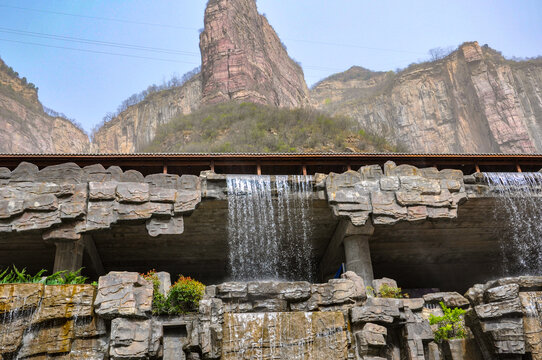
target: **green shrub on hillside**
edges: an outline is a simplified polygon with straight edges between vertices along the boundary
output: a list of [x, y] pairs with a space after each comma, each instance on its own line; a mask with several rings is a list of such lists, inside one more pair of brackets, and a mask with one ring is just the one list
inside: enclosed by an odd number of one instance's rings
[[287, 109], [249, 103], [238, 103], [231, 102], [203, 108], [191, 114], [179, 116], [157, 130], [157, 134], [153, 142], [144, 149], [138, 149], [147, 152], [292, 152], [315, 151], [339, 152], [344, 151], [377, 151], [392, 152], [398, 150], [383, 138], [362, 129], [357, 122], [347, 117], [331, 116], [310, 108]]

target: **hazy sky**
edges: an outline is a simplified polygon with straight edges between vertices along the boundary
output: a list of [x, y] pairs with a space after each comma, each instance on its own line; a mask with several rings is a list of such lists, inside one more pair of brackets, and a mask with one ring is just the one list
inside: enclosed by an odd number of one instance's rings
[[[200, 64], [198, 29], [203, 27], [204, 0], [107, 0], [100, 1], [92, 0], [0, 0], [0, 56], [17, 71], [39, 87], [39, 97], [43, 104], [76, 119], [88, 130], [108, 112], [115, 110], [122, 100], [154, 83], [160, 83], [175, 73], [181, 75]], [[409, 0], [258, 0], [259, 11], [265, 14], [287, 47], [291, 57], [302, 63], [308, 86], [329, 75], [357, 65], [374, 70], [393, 70], [427, 58], [430, 48], [456, 46], [465, 41], [475, 40], [499, 50], [506, 56], [530, 57], [542, 54], [542, 0], [449, 0], [425, 1]]]

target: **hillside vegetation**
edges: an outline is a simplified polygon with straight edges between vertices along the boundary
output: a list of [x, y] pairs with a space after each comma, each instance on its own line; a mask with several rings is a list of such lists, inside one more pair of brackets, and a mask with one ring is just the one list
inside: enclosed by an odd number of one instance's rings
[[143, 152], [314, 152], [318, 151], [335, 152], [353, 151], [366, 152], [372, 151], [393, 152], [403, 150], [389, 144], [384, 138], [368, 133], [350, 118], [326, 115], [313, 109], [287, 109], [249, 103], [238, 103], [230, 102], [203, 108], [191, 114], [178, 116], [167, 124], [158, 129], [156, 136], [151, 144], [139, 150]]

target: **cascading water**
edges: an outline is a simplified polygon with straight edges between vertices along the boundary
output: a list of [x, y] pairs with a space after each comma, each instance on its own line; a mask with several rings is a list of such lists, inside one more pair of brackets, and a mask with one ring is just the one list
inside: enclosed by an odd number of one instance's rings
[[497, 206], [494, 213], [495, 219], [498, 223], [507, 225], [501, 235], [501, 250], [504, 260], [504, 270], [509, 275], [542, 274], [542, 173], [518, 173], [488, 172], [484, 174], [491, 191], [498, 196]]
[[229, 269], [233, 280], [275, 279], [296, 280], [312, 280], [313, 272], [309, 198], [312, 191], [312, 177], [307, 176], [227, 176], [228, 196], [228, 225]]

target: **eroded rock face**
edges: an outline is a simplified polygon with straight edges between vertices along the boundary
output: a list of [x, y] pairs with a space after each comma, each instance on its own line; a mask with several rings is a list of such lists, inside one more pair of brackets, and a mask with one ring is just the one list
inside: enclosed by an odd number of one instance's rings
[[107, 318], [126, 317], [147, 317], [151, 311], [152, 307], [152, 303], [153, 287], [152, 283], [144, 279], [138, 273], [120, 272], [111, 272], [105, 276], [100, 277], [98, 287], [98, 293], [94, 304], [96, 313], [101, 316]]
[[523, 276], [512, 278], [506, 278], [475, 285], [466, 294], [474, 307], [474, 311], [470, 312], [467, 317], [467, 323], [473, 330], [485, 358], [489, 358], [496, 355], [513, 357], [514, 356], [520, 357], [527, 353], [534, 359], [542, 359], [542, 327], [540, 326], [542, 317], [542, 278], [538, 276]]
[[[101, 320], [94, 317], [93, 306], [95, 291], [95, 287], [91, 285], [54, 285], [32, 284], [1, 284], [0, 289], [0, 356], [5, 357], [25, 358], [39, 356], [45, 358], [69, 353], [74, 350], [72, 357], [82, 353], [90, 355], [97, 352], [96, 359], [102, 352], [103, 347], [98, 346], [106, 332], [104, 324]], [[92, 343], [91, 350], [88, 343]]]
[[202, 59], [203, 104], [214, 104], [232, 100], [258, 103], [284, 107], [299, 107], [308, 103], [308, 90], [301, 67], [290, 58], [280, 40], [264, 16], [258, 14], [255, 0], [210, 0], [205, 11], [204, 30], [200, 36], [200, 47]]
[[224, 327], [222, 355], [221, 359], [239, 359], [270, 358], [291, 359], [295, 358], [328, 359], [347, 359], [347, 343], [346, 324], [342, 312], [319, 312], [307, 313], [299, 312], [287, 313], [281, 312], [276, 313], [226, 314], [224, 318]]
[[330, 173], [327, 177], [319, 175], [320, 187], [325, 186], [327, 200], [333, 211], [334, 215], [350, 219], [353, 225], [359, 226], [364, 225], [371, 218], [374, 225], [391, 225], [401, 221], [417, 222], [429, 219], [449, 219], [457, 217], [457, 207], [467, 199], [462, 172], [458, 170], [443, 170], [439, 171], [435, 168], [419, 169], [410, 165], [397, 165], [389, 160], [382, 169], [377, 165], [364, 166], [357, 171], [348, 171], [342, 174]]
[[44, 113], [42, 105], [39, 101], [36, 89], [29, 86], [19, 78], [5, 71], [6, 66], [0, 58], [0, 87], [8, 91], [0, 91], [0, 130], [0, 152], [7, 153], [34, 153], [38, 152], [53, 153], [79, 153], [88, 151], [90, 144], [87, 135], [68, 120], [58, 117], [52, 117]]
[[357, 119], [362, 126], [372, 130], [390, 140], [403, 144], [412, 152], [467, 153], [499, 152], [506, 153], [530, 153], [542, 151], [542, 102], [537, 90], [542, 85], [542, 62], [523, 61], [515, 62], [507, 61], [495, 51], [485, 46], [481, 47], [475, 42], [463, 44], [458, 50], [441, 60], [416, 65], [398, 74], [371, 71], [357, 67], [323, 80], [311, 92], [312, 104], [335, 115], [346, 115]]
[[[244, 359], [261, 358], [290, 359], [300, 357], [318, 359], [394, 360], [398, 359], [435, 360], [540, 359], [542, 339], [542, 282], [539, 277], [529, 276], [496, 280], [474, 286], [467, 293], [466, 338], [436, 343], [428, 320], [429, 314], [442, 315], [441, 307], [435, 307], [435, 301], [444, 301], [452, 307], [464, 304], [466, 299], [455, 293], [434, 293], [422, 298], [402, 299], [361, 296], [355, 277], [351, 275], [323, 284], [311, 284], [302, 282], [256, 281], [246, 283], [232, 282], [207, 287], [197, 313], [169, 317], [150, 315], [152, 286], [135, 273], [112, 272], [100, 280], [94, 306], [92, 302], [95, 287], [90, 285], [45, 286], [41, 284], [18, 284], [0, 285], [0, 354], [3, 358], [56, 359], [169, 359]], [[327, 302], [313, 308], [296, 308], [296, 304], [310, 301], [314, 297]], [[393, 283], [393, 279], [380, 279], [377, 283]], [[106, 302], [112, 311], [103, 312]], [[161, 277], [167, 280], [170, 275], [162, 272]]]
[[184, 230], [183, 216], [194, 211], [201, 201], [201, 183], [199, 177], [190, 175], [181, 175], [155, 174], [144, 178], [142, 174], [134, 170], [123, 172], [120, 168], [112, 167], [106, 170], [100, 165], [94, 165], [82, 169], [74, 163], [68, 163], [46, 167], [40, 171], [34, 164], [23, 162], [11, 172], [1, 171], [4, 183], [0, 187], [0, 232], [22, 232], [40, 230], [44, 240], [78, 241], [84, 233], [109, 228], [117, 222], [133, 222], [144, 221], [149, 234], [154, 237], [166, 234], [181, 234]]
[[166, 124], [176, 116], [182, 114], [188, 114], [199, 108], [201, 101], [201, 76], [197, 75], [180, 87], [164, 90], [151, 95], [143, 101], [128, 108], [103, 126], [94, 134], [91, 148], [92, 152], [107, 153], [131, 153], [140, 151], [154, 139], [157, 129], [162, 125]]

